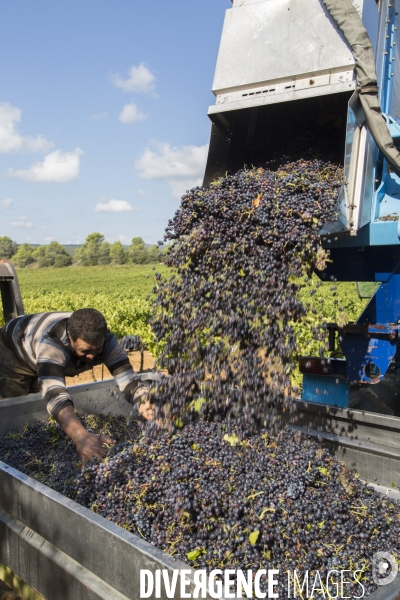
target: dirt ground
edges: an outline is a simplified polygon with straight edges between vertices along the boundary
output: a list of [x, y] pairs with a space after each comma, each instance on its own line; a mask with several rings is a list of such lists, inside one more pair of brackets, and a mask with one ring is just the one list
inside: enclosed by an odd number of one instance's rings
[[[93, 367], [94, 368], [74, 377], [66, 377], [66, 386], [78, 385], [82, 383], [102, 381], [112, 378], [112, 376], [105, 365], [101, 365]], [[140, 372], [141, 360], [140, 352], [128, 352], [127, 354], [133, 368], [136, 372]], [[146, 351], [144, 352], [143, 371], [154, 369], [154, 359], [150, 352]]]

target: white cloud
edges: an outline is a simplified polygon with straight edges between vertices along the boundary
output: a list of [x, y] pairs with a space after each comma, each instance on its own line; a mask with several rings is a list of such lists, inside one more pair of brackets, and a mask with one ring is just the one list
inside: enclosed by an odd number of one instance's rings
[[71, 238], [66, 240], [68, 241], [64, 242], [62, 242], [66, 245], [78, 245], [83, 244], [84, 241], [83, 238], [75, 237], [77, 238]]
[[14, 201], [10, 198], [7, 198], [1, 201], [0, 202], [0, 212], [2, 212], [6, 210], [10, 207], [13, 202]]
[[22, 113], [20, 109], [11, 105], [10, 103], [6, 102], [0, 104], [0, 152], [4, 153], [13, 152], [22, 152], [26, 151], [35, 152], [45, 151], [55, 145], [40, 135], [35, 137], [22, 135], [17, 131], [16, 124], [20, 122]]
[[11, 222], [10, 225], [14, 227], [22, 227], [29, 228], [33, 226], [33, 224], [31, 221], [30, 222], [26, 216], [21, 216], [16, 220]]
[[169, 184], [171, 192], [171, 196], [176, 199], [181, 199], [185, 192], [190, 189], [197, 186], [201, 186], [203, 181], [203, 177], [200, 177], [196, 179], [178, 180], [170, 180]]
[[79, 174], [80, 164], [80, 156], [85, 153], [79, 148], [77, 148], [72, 152], [64, 152], [57, 150], [45, 156], [44, 160], [34, 163], [29, 169], [21, 170], [8, 169], [6, 173], [8, 176], [32, 182], [56, 182], [60, 183], [69, 182], [77, 178]]
[[47, 236], [43, 239], [47, 242], [50, 242], [56, 239], [55, 238], [54, 236]]
[[138, 196], [141, 197], [152, 196], [153, 194], [153, 190], [150, 189], [150, 190], [139, 189], [137, 192]]
[[123, 123], [133, 123], [138, 121], [142, 121], [148, 118], [150, 115], [139, 111], [136, 105], [132, 102], [125, 105], [122, 111], [119, 116], [119, 120]]
[[163, 180], [167, 180], [170, 185], [172, 196], [179, 198], [188, 189], [197, 185], [201, 185], [206, 164], [208, 149], [208, 144], [201, 146], [193, 146], [172, 147], [167, 143], [162, 143], [154, 141], [151, 143], [155, 149], [146, 148], [143, 154], [135, 163], [135, 167], [138, 172], [140, 177], [144, 179]]
[[99, 202], [94, 209], [94, 212], [114, 212], [118, 213], [123, 212], [130, 212], [134, 210], [139, 210], [131, 206], [127, 201], [121, 200], [112, 199], [107, 202]]
[[128, 72], [128, 77], [124, 78], [117, 74], [112, 74], [111, 79], [112, 83], [117, 87], [125, 91], [140, 93], [148, 93], [154, 91], [155, 77], [147, 67], [146, 67], [143, 62], [138, 66], [132, 66]]
[[109, 113], [108, 112], [105, 112], [97, 114], [93, 114], [89, 117], [94, 120], [103, 119], [107, 118], [109, 115]]
[[120, 235], [119, 234], [118, 239], [122, 244], [127, 245], [131, 243], [131, 238], [125, 235]]

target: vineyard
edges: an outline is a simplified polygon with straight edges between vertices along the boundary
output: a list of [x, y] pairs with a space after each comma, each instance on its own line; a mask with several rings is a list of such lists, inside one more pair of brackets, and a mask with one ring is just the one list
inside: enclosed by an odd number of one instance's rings
[[[85, 307], [94, 307], [103, 313], [111, 330], [120, 338], [130, 334], [139, 335], [147, 345], [150, 351], [156, 353], [154, 340], [149, 323], [151, 316], [151, 296], [154, 285], [154, 277], [155, 271], [153, 265], [132, 265], [115, 267], [86, 267], [78, 268], [17, 270], [26, 314], [47, 311], [72, 311]], [[168, 269], [160, 263], [155, 269], [164, 275], [168, 275]]]
[[[155, 267], [148, 265], [134, 265], [114, 267], [96, 267], [57, 269], [31, 269], [17, 270], [26, 313], [32, 313], [46, 311], [73, 311], [79, 308], [91, 306], [101, 311], [105, 316], [110, 329], [120, 338], [131, 334], [141, 336], [153, 354], [157, 355], [157, 347], [149, 322], [152, 315], [152, 292], [155, 282], [155, 273], [159, 272], [162, 276], [167, 277], [170, 271], [161, 263]], [[306, 322], [296, 325], [299, 354], [316, 354], [319, 346], [310, 335], [310, 326], [325, 321], [336, 322], [342, 313], [351, 320], [355, 320], [365, 304], [365, 300], [360, 300], [354, 283], [320, 283], [316, 276], [302, 287], [300, 294], [302, 300], [311, 303]]]

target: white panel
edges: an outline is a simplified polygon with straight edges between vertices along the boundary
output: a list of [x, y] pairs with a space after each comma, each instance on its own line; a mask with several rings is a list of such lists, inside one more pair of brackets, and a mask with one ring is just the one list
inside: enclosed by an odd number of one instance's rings
[[354, 60], [350, 49], [336, 26], [319, 0], [264, 0], [250, 3], [246, 0], [244, 4], [227, 10], [224, 25], [213, 86], [213, 93], [219, 94], [284, 79], [288, 80], [341, 70], [347, 71], [354, 66]]

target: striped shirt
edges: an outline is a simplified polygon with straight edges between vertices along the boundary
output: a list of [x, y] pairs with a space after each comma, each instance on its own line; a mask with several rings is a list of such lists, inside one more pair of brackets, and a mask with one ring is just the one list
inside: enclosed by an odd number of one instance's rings
[[56, 417], [60, 410], [68, 405], [74, 405], [65, 383], [65, 376], [73, 376], [91, 369], [94, 365], [105, 364], [113, 376], [121, 391], [136, 377], [125, 351], [118, 342], [116, 337], [108, 331], [105, 340], [102, 351], [94, 360], [89, 363], [84, 361], [75, 355], [70, 345], [67, 333], [67, 327], [68, 319], [72, 313], [66, 312], [55, 312], [30, 315], [24, 315], [11, 320], [0, 330], [1, 339], [5, 346], [15, 354], [26, 369], [33, 377], [37, 376], [42, 385], [42, 395], [47, 402], [47, 409], [50, 415]]

